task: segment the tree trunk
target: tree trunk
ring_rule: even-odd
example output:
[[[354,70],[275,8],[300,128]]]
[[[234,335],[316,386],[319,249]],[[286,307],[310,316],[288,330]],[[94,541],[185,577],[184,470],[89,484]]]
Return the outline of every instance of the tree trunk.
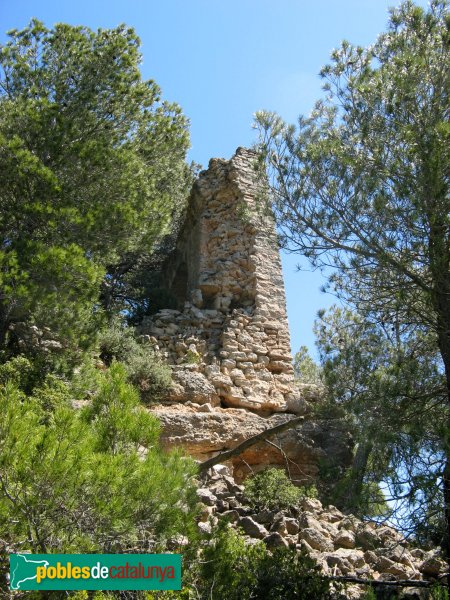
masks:
[[[431,192],[436,189],[432,179],[427,191],[425,204],[428,208],[429,236],[428,247],[430,271],[432,280],[431,291],[431,299],[436,318],[436,327],[438,347],[443,361],[446,380],[447,398],[447,406],[446,431],[444,432],[443,447],[446,457],[443,478],[444,512],[446,528],[445,547],[447,566],[447,581],[450,590],[450,250],[448,216],[449,203],[446,188],[441,188],[441,194],[435,195]],[[433,173],[431,167],[428,172]]]
[[[349,485],[344,492],[343,507],[346,511],[353,512],[358,512],[363,486],[364,478],[367,468],[368,461],[373,447],[373,444],[369,441],[363,441],[358,444],[350,471],[350,476]]]
[[[447,393],[447,425],[443,440],[446,459],[443,476],[444,513],[445,517],[446,533],[444,546],[445,550],[447,565],[447,584],[450,590],[450,293],[446,293],[445,287],[437,295],[439,304],[438,307],[438,342],[441,355],[443,360],[445,372]],[[446,286],[450,289],[450,286]]]

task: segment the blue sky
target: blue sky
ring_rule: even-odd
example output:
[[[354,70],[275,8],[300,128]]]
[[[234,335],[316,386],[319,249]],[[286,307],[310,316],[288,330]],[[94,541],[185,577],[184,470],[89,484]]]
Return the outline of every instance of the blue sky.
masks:
[[[179,103],[191,122],[191,159],[206,166],[210,157],[229,158],[238,146],[250,146],[255,140],[255,132],[252,128],[253,114],[260,109],[275,110],[287,120],[294,121],[299,114],[307,114],[321,94],[320,68],[328,62],[330,52],[344,39],[365,46],[374,42],[376,36],[386,28],[389,6],[399,4],[396,0],[96,0],[58,0],[0,0],[0,41],[4,41],[7,29],[24,27],[32,17],[37,17],[49,26],[57,22],[86,25],[94,29],[112,27],[123,22],[134,27],[141,39],[143,56],[142,71],[144,77],[154,79],[161,87],[165,98]],[[305,344],[314,352],[312,325],[318,309],[327,307],[333,303],[333,297],[321,293],[319,289],[324,281],[320,273],[307,271],[297,272],[296,265],[302,260],[298,256],[284,255],[283,260],[293,352]],[[416,0],[417,5],[428,6],[425,0]]]

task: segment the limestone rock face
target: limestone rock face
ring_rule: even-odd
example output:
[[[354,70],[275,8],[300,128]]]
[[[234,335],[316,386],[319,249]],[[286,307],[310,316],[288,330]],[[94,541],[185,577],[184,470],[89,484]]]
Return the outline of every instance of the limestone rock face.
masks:
[[[181,445],[197,458],[204,459],[221,450],[230,448],[268,427],[278,413],[282,419],[284,413],[307,416],[321,394],[319,386],[298,386],[294,381],[284,286],[274,220],[268,212],[260,209],[263,187],[255,174],[253,152],[239,147],[231,160],[211,159],[208,170],[201,173],[192,190],[185,219],[174,251],[165,264],[161,275],[163,286],[178,306],[161,310],[141,324],[141,333],[149,337],[173,368],[175,383],[166,401],[154,409],[164,425],[163,442],[166,446]],[[304,427],[285,432],[280,438],[282,448],[263,443],[251,448],[234,463],[236,478],[243,479],[249,470],[272,464],[285,464],[286,456],[293,461],[294,479],[308,480],[317,474],[319,460],[325,456],[346,462],[350,461],[349,436],[343,431],[329,435],[323,425],[307,422]]]
[[[207,412],[200,411],[211,405],[195,406],[188,402],[187,404],[157,405],[151,409],[162,423],[162,432],[161,443],[168,449],[180,445],[193,457],[202,461],[227,448],[232,448],[269,427],[275,426],[290,417],[276,414],[266,418],[246,410],[216,407]],[[310,481],[315,479],[318,474],[318,464],[320,460],[332,461],[337,459],[347,461],[348,445],[342,450],[344,435],[335,439],[329,437],[329,444],[319,444],[325,436],[323,427],[316,423],[306,422],[298,428],[283,432],[277,436],[276,446],[261,442],[249,448],[240,455],[232,459],[235,478],[239,481],[244,480],[250,470],[254,472],[270,466],[284,466],[289,459],[291,478],[300,481]],[[338,451],[345,455],[339,458]],[[284,449],[282,454],[278,448]]]

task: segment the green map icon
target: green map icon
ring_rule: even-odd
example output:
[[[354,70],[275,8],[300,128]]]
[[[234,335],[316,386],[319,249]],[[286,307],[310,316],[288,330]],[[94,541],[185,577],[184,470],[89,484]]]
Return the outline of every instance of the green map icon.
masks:
[[[17,590],[22,589],[21,585],[27,581],[36,579],[36,570],[37,566],[49,566],[49,562],[45,560],[39,560],[33,559],[25,554],[15,554],[10,556],[10,590]]]

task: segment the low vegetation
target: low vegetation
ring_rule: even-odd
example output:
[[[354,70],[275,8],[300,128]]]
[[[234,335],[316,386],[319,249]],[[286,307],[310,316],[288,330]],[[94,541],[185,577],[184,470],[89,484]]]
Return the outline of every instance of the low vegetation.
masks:
[[[246,481],[245,488],[245,495],[250,506],[260,509],[276,510],[280,510],[297,505],[302,498],[307,497],[317,497],[317,491],[314,486],[306,487],[297,487],[290,481],[283,469],[269,468],[251,477]]]

